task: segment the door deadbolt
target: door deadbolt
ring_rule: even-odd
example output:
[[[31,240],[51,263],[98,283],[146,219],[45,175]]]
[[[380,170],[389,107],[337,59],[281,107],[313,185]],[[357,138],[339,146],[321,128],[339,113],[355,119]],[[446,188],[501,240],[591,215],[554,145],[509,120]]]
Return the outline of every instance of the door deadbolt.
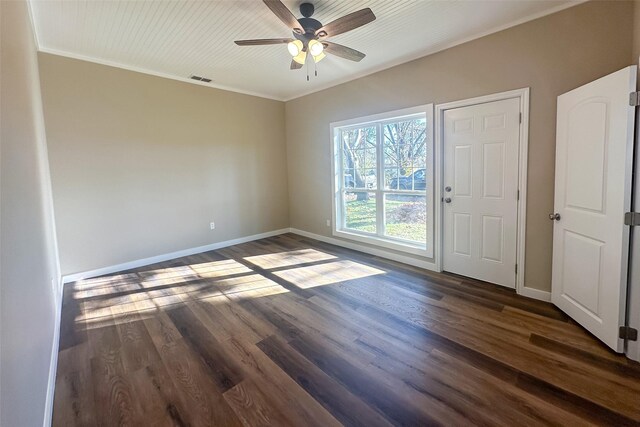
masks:
[[[450,186],[446,186],[448,187],[445,187],[445,191],[447,192],[451,192],[452,188]]]

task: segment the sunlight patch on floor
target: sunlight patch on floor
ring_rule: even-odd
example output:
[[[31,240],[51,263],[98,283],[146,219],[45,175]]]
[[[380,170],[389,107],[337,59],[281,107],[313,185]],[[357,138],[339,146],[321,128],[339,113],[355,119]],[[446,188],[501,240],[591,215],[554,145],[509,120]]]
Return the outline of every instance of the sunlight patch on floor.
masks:
[[[386,273],[382,270],[347,260],[333,262],[310,266],[289,269],[276,272],[274,274],[301,288],[309,288],[342,282]]]
[[[286,293],[287,289],[257,273],[212,281],[193,283],[183,283],[174,273],[168,273],[163,279],[161,274],[156,274],[153,279],[154,287],[165,287],[161,289],[149,288],[144,281],[139,281],[134,292],[130,292],[120,295],[109,296],[109,294],[95,295],[79,303],[81,313],[75,319],[76,323],[82,325],[87,329],[91,329],[138,320],[138,316],[146,317],[151,316],[160,311],[183,305],[188,302],[203,301],[214,304],[228,304],[232,299],[236,301]]]
[[[134,273],[129,274],[122,274],[106,277],[102,277],[90,279],[84,279],[73,283],[73,295],[75,299],[81,299],[122,292],[125,292],[139,288],[139,276]]]
[[[336,259],[335,256],[312,249],[302,249],[304,250],[299,250],[254,256],[246,257],[244,259],[261,268],[268,269],[278,268],[296,265],[306,263]]]
[[[193,271],[203,278],[214,278],[248,273],[252,273],[253,270],[234,260],[229,259],[219,261],[197,264],[193,264],[189,266]]]
[[[88,329],[134,321],[183,304],[198,301],[204,301],[214,304],[227,304],[231,301],[238,301],[287,293],[288,289],[239,262],[231,259],[198,263],[188,265],[142,271],[79,281],[73,284],[74,298],[78,301],[79,313],[76,317],[76,323]],[[245,260],[265,270],[273,270],[273,274],[300,288],[310,288],[383,274],[385,271],[349,260],[340,260],[335,256],[312,249],[303,249],[291,251],[245,257]]]

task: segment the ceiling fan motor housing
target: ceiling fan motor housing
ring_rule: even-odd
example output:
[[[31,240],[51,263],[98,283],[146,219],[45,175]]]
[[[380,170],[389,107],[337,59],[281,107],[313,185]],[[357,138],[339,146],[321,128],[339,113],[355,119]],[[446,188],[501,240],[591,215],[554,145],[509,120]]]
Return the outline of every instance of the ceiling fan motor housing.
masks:
[[[295,32],[293,32],[293,36],[303,41],[308,41],[312,39],[316,38],[315,31],[322,27],[322,23],[315,19],[307,17],[298,19],[298,21],[304,30],[305,30],[305,34],[298,34]]]
[[[306,2],[301,4],[299,8],[303,18],[299,18],[298,21],[305,32],[304,34],[299,34],[294,31],[293,33],[294,37],[302,41],[306,46],[310,40],[317,38],[315,34],[316,30],[322,27],[322,23],[317,20],[310,17],[314,14],[315,9],[314,4]]]

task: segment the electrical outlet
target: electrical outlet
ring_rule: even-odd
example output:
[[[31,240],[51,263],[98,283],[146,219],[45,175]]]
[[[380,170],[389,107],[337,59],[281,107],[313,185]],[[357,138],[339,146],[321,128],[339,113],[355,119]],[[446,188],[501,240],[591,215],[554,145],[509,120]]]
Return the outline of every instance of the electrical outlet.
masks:
[[[210,229],[213,230],[215,229],[215,222],[210,222]]]
[[[329,219],[327,219],[326,222],[327,227],[330,227],[331,225],[331,220]]]

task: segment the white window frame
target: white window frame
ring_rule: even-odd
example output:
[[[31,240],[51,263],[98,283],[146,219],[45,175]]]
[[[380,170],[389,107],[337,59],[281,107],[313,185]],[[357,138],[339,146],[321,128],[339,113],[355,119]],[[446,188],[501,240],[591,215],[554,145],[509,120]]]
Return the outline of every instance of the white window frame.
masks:
[[[435,251],[435,227],[436,203],[435,196],[436,178],[433,135],[435,130],[433,110],[433,104],[419,106],[336,122],[330,124],[331,146],[332,200],[332,231],[334,236],[433,259]],[[427,161],[426,166],[426,177],[427,185],[425,191],[401,190],[403,194],[424,195],[427,203],[426,244],[422,244],[382,235],[384,220],[384,198],[386,193],[398,193],[398,190],[385,190],[384,185],[384,160],[382,156],[383,148],[381,126],[386,122],[395,122],[407,117],[424,113],[427,124],[427,131],[425,132]],[[376,133],[377,143],[377,160],[376,171],[377,185],[375,189],[365,189],[361,190],[376,194],[377,206],[383,206],[377,210],[376,225],[376,234],[347,229],[344,226],[345,217],[344,213],[343,190],[341,147],[340,132],[353,127],[361,128],[373,124],[379,127]]]

